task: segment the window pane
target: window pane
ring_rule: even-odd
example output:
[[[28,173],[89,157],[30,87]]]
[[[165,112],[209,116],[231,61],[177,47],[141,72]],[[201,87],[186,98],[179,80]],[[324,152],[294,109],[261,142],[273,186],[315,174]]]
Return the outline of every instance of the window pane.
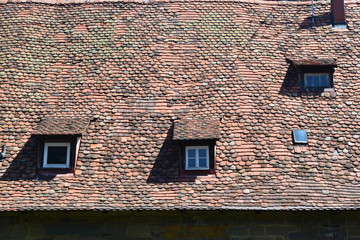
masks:
[[[314,76],[313,79],[314,79],[313,82],[313,86],[318,87],[320,86],[320,77],[318,76]]]
[[[188,149],[187,155],[188,153],[188,158],[195,158],[196,154],[196,150],[194,149]]]
[[[304,83],[305,87],[329,87],[329,75],[325,73],[316,73],[312,74],[308,74],[304,75]]]
[[[328,86],[327,75],[321,75],[321,86]]]
[[[313,77],[311,76],[306,76],[306,78],[305,85],[310,87],[314,86],[313,83]]]
[[[48,146],[47,164],[66,164],[67,154],[67,147],[65,146]]]
[[[199,161],[199,167],[207,167],[207,162],[208,162],[207,158],[200,158]]]
[[[188,146],[190,147],[186,147],[186,161],[185,165],[186,169],[193,170],[201,170],[208,169],[209,167],[209,150],[208,146]]]
[[[196,159],[194,158],[188,158],[188,166],[189,168],[193,168],[196,167]]]
[[[321,75],[321,80],[326,80],[327,79],[327,75]]]
[[[206,159],[207,155],[207,150],[205,149],[199,149],[199,156],[200,158],[204,158],[205,157]]]
[[[294,140],[295,143],[306,143],[308,142],[307,137],[306,131],[302,130],[293,130]]]

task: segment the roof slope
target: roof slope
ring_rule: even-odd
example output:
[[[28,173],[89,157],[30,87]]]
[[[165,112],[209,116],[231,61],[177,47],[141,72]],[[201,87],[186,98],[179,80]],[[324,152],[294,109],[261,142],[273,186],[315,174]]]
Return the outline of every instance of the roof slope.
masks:
[[[316,3],[316,26],[311,28],[311,5],[307,2],[262,3],[231,1],[218,2],[195,0],[145,3],[125,2],[70,4],[55,5],[38,3],[8,3],[0,4],[0,112],[1,143],[7,145],[6,159],[1,163],[0,210],[53,209],[286,209],[344,209],[359,208],[360,204],[360,132],[359,62],[360,54],[360,4],[351,1],[347,6],[349,30],[338,31],[331,28],[329,15],[330,3]],[[37,174],[38,145],[33,136],[41,119],[93,119],[84,130],[74,177],[67,175],[50,178]],[[200,177],[190,180],[179,177],[179,152],[177,142],[173,140],[173,120],[208,117],[219,119],[220,138],[216,142],[216,177]],[[286,59],[314,59],[335,59],[337,66],[334,76],[336,97],[299,93],[294,68]],[[293,129],[308,129],[309,146],[305,147],[292,146],[291,133]]]

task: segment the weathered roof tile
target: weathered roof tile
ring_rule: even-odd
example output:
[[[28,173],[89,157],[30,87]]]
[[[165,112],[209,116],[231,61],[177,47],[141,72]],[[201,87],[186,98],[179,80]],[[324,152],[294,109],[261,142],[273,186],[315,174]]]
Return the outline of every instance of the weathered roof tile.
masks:
[[[309,58],[307,59],[295,59],[291,60],[295,66],[332,66],[336,66],[336,62],[334,59],[330,58]]]
[[[89,119],[69,118],[48,118],[40,121],[38,125],[34,130],[32,134],[35,135],[74,135],[83,134],[86,130],[86,129],[89,124]]]
[[[360,125],[359,66],[360,38],[360,3],[347,0],[348,29],[340,31],[332,28],[329,12],[331,5],[325,1],[317,1],[314,24],[309,17],[309,1],[192,0],[160,1],[141,1],[35,0],[0,1],[0,83],[0,142],[7,145],[6,157],[0,164],[0,210],[80,210],[181,209],[303,210],[324,209],[360,209]],[[59,174],[54,177],[40,175],[37,170],[40,138],[35,134],[79,134],[83,132],[74,174]],[[181,164],[179,142],[175,139],[203,139],[216,138],[215,173],[210,177],[204,175],[191,178],[181,178],[179,168]],[[295,65],[337,65],[333,77],[335,97],[300,90]],[[308,134],[308,146],[293,146],[291,133],[293,129],[305,129]],[[294,56],[294,64],[288,64],[285,56]],[[97,116],[91,122],[86,120],[87,116]]]
[[[220,123],[219,119],[209,118],[198,119],[196,118],[188,118],[179,120],[174,123],[174,133],[173,140],[191,140],[212,139],[220,139]]]

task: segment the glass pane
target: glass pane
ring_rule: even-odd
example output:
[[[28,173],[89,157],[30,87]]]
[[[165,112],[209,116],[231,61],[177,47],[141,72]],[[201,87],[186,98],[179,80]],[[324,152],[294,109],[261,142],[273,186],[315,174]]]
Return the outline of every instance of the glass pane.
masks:
[[[314,78],[310,75],[307,75],[306,78],[307,81],[312,81],[313,79]]]
[[[327,75],[321,75],[321,86],[325,86],[324,87],[328,86]]]
[[[199,149],[199,156],[200,158],[204,158],[205,157],[206,159],[207,155],[207,149]]]
[[[294,137],[295,144],[296,143],[307,143],[307,136],[306,131],[302,130],[295,130],[293,131]]]
[[[314,75],[305,75],[304,78],[304,83],[306,87],[329,87],[329,81],[328,74],[319,74],[315,73]]]
[[[189,168],[193,168],[196,167],[196,159],[194,158],[188,158],[188,166]]]
[[[320,77],[318,76],[314,76],[313,79],[314,79],[313,82],[313,86],[317,86],[315,87],[320,86]]]
[[[47,160],[47,164],[66,164],[67,152],[67,147],[65,146],[48,146],[48,153]]]
[[[207,167],[207,158],[200,158],[199,161],[199,167]]]
[[[196,154],[196,153],[195,149],[189,149],[187,150],[188,158],[195,158]]]
[[[306,76],[305,83],[305,85],[310,87],[314,86],[313,83],[313,77],[311,76]]]
[[[321,76],[321,80],[325,80],[326,82],[327,76],[328,75],[321,75],[320,78]]]

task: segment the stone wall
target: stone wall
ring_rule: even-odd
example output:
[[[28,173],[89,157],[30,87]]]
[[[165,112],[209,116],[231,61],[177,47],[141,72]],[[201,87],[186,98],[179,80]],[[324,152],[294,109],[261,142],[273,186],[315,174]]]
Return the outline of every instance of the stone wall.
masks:
[[[135,211],[113,212],[85,212],[3,212],[0,216],[1,229],[0,234],[0,239],[13,240],[105,240],[166,240],[195,240],[216,240],[220,239],[235,240],[344,240],[360,240],[360,211],[342,211],[276,212],[228,211]]]

